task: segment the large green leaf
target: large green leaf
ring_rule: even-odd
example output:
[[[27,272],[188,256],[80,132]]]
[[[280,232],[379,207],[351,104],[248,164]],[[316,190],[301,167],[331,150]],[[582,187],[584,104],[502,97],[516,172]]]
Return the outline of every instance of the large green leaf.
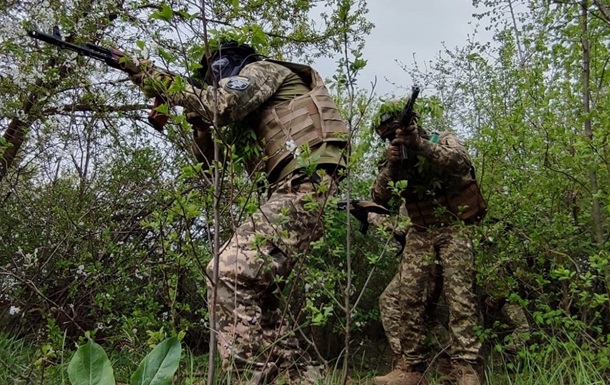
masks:
[[[68,367],[68,373],[70,381],[72,385],[115,385],[115,381],[111,364],[105,352],[102,347],[89,338],[88,342],[84,345],[78,348],[71,360]]]
[[[130,385],[171,385],[173,376],[178,367],[181,353],[181,345],[177,337],[170,337],[163,341],[146,356],[130,379]]]

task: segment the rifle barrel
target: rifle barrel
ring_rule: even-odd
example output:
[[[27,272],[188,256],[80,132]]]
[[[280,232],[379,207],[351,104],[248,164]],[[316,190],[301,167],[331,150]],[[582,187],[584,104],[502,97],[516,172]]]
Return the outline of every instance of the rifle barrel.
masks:
[[[37,39],[56,46],[62,49],[67,49],[75,52],[81,55],[104,61],[110,65],[118,66],[118,63],[115,64],[117,58],[113,54],[111,50],[89,43],[85,46],[80,46],[67,42],[56,36],[35,30],[26,31],[30,37]]]

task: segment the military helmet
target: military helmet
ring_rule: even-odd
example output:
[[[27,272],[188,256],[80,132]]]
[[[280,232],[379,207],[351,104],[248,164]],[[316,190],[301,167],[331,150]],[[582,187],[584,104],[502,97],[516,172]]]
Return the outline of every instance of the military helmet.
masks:
[[[395,132],[398,127],[401,117],[403,111],[410,98],[403,99],[393,99],[383,102],[380,106],[378,112],[371,118],[371,129],[375,131],[381,138],[391,140],[394,138]],[[418,125],[418,129],[420,133],[424,137],[428,135],[427,131]],[[415,118],[415,123],[421,116],[414,110]]]
[[[241,44],[233,40],[220,44],[211,54],[209,59],[210,67],[208,69],[208,59],[204,56],[200,63],[202,67],[198,70],[202,79],[208,84],[212,84],[214,77],[218,81],[226,77],[235,76],[248,64],[260,60],[259,56],[253,48],[246,44]]]
[[[383,139],[391,139],[395,130],[395,126],[400,118],[401,113],[409,99],[408,98],[404,100],[398,99],[387,100],[381,104],[376,114],[372,117],[371,124],[371,129],[377,132],[378,135]]]

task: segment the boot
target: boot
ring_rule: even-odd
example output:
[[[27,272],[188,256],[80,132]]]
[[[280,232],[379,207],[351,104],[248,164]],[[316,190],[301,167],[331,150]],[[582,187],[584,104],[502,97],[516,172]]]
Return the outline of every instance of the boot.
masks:
[[[438,383],[444,384],[467,385],[481,385],[480,379],[477,372],[474,368],[471,363],[467,362],[460,361],[460,362],[452,362],[452,368],[449,374],[440,378]]]
[[[399,378],[400,375],[407,370],[407,366],[404,360],[401,355],[395,355],[392,363],[392,367],[393,367],[392,371],[387,374],[383,376],[378,376],[374,378],[374,385],[386,385],[392,383],[395,379]]]
[[[397,357],[394,361],[393,370],[389,373],[383,376],[378,376],[374,378],[374,385],[429,385],[422,372],[413,370],[401,357]]]
[[[325,372],[321,366],[307,365],[307,366],[300,368],[297,370],[291,370],[289,374],[289,381],[285,382],[285,384],[296,385],[314,385],[321,384],[324,378],[323,372]],[[276,381],[277,385],[281,382]]]

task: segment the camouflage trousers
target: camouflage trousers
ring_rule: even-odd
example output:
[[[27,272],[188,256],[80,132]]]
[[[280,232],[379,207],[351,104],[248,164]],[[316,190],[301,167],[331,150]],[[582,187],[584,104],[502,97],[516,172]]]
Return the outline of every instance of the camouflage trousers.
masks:
[[[299,377],[299,372],[310,371],[315,365],[307,352],[300,347],[287,316],[280,307],[281,303],[279,296],[281,284],[294,268],[299,259],[307,253],[310,243],[321,237],[323,229],[321,218],[322,209],[328,195],[336,193],[336,187],[330,177],[324,175],[320,183],[313,183],[308,177],[296,176],[279,183],[273,190],[268,201],[237,229],[231,239],[221,249],[218,262],[219,275],[217,287],[216,312],[216,330],[218,348],[224,371],[234,376],[252,377],[249,383],[256,384],[270,383],[277,374],[291,372],[290,377]],[[210,278],[213,274],[214,260],[206,267]],[[213,285],[208,280],[208,293],[212,293]]]
[[[381,320],[392,351],[397,355],[403,357],[407,364],[413,366],[427,362],[424,346],[427,330],[424,319],[428,302],[429,291],[435,288],[430,284],[435,278],[436,267],[440,263],[443,273],[443,291],[449,310],[449,327],[451,334],[451,342],[446,351],[452,358],[474,362],[479,358],[480,342],[475,333],[475,328],[480,324],[474,287],[475,274],[473,266],[474,256],[468,227],[453,226],[431,229],[421,232],[411,229],[407,236],[399,270],[380,297]]]

